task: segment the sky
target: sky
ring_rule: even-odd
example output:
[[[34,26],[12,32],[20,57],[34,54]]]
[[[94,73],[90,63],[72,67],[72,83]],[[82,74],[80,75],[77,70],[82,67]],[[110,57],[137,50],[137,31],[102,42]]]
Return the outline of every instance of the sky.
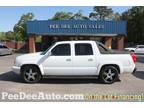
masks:
[[[0,10],[0,32],[12,31],[14,26],[18,21],[22,15],[27,13],[30,12],[34,13],[35,17],[34,19],[41,20],[46,20],[52,18],[56,12],[60,11],[71,12],[75,13],[79,11],[80,10],[82,10],[82,13],[87,16],[93,11],[93,7],[89,6],[72,6],[74,7],[69,6],[65,7],[67,6],[45,6],[47,7],[41,6],[31,6],[27,7],[29,6],[21,7],[22,6],[14,7],[2,7],[1,5]],[[124,6],[113,6],[115,7],[110,7],[112,8],[114,12],[118,12],[121,13],[131,8],[132,7]]]

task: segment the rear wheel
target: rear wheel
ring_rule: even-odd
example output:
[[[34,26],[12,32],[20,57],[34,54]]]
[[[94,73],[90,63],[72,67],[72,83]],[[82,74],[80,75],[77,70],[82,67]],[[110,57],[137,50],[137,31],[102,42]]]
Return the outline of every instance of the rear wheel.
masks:
[[[22,67],[21,73],[22,71],[22,76],[25,82],[30,83],[35,83],[40,81],[41,80],[41,76],[39,68],[35,66],[27,65],[29,66],[26,66]]]
[[[116,68],[113,66],[106,66],[102,68],[100,73],[99,77],[102,82],[107,84],[111,84],[118,80],[118,72],[117,68]]]

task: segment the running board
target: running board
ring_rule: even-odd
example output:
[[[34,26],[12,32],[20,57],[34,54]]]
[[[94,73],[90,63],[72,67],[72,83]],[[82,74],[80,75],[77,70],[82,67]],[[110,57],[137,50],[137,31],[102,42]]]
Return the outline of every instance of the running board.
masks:
[[[67,78],[65,79],[74,78],[98,78],[98,75],[44,75],[43,78]]]

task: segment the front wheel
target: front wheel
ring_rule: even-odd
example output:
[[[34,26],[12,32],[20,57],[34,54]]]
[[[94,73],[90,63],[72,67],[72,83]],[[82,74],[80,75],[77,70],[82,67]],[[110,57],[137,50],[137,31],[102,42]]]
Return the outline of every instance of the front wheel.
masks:
[[[118,80],[118,70],[113,66],[106,66],[101,69],[99,77],[102,82],[107,84],[111,84]]]
[[[35,83],[40,81],[41,80],[41,76],[39,68],[35,66],[26,66],[22,67],[21,73],[22,71],[22,76],[25,82],[30,83]]]

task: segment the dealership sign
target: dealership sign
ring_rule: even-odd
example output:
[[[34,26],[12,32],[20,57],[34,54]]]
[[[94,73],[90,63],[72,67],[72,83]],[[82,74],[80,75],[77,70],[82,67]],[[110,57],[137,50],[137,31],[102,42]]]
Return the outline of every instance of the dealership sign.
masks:
[[[61,28],[66,29],[103,29],[104,27],[104,25],[100,25],[96,24],[88,25],[84,24],[86,25],[82,24],[84,25],[80,24],[71,25],[69,24],[58,24],[60,25],[56,24],[51,24],[53,25],[49,25],[47,26],[51,29],[57,29]]]
[[[28,34],[45,35],[86,35],[103,34],[126,34],[126,22],[124,21],[100,21],[82,20],[36,20],[34,21],[28,21],[27,24],[27,32]]]

